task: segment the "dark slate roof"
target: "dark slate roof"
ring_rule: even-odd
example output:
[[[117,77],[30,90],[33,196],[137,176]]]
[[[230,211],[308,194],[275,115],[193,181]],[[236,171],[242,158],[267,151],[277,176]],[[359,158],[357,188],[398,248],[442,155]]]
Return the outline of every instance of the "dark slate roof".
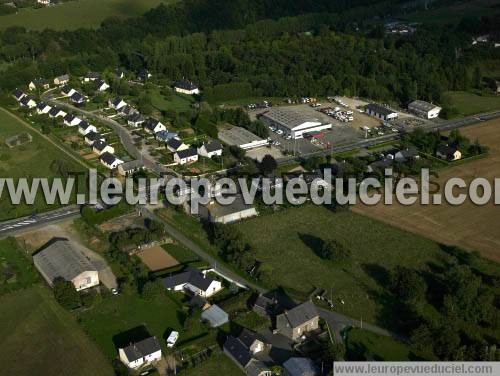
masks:
[[[75,115],[69,113],[64,117],[64,121],[69,122],[73,121],[76,117]]]
[[[94,148],[99,151],[101,151],[105,149],[108,145],[106,142],[99,139],[94,142],[93,147]]]
[[[87,121],[83,120],[83,121],[79,123],[78,127],[83,130],[86,130],[90,125]]]
[[[439,147],[438,145],[437,152],[439,152],[441,154],[448,156],[453,156],[453,154],[458,150],[455,148],[451,147],[447,145],[440,145]]]
[[[42,78],[37,78],[32,81],[35,85],[36,86],[44,86],[48,84],[48,81],[46,79]]]
[[[419,155],[419,153],[417,149],[413,147],[409,147],[409,148],[400,151],[400,152],[403,157],[408,159],[409,158],[414,158]]]
[[[245,328],[243,330],[238,337],[238,340],[242,342],[249,349],[256,340],[266,343],[266,341],[262,336],[257,333],[252,331]]]
[[[47,106],[45,102],[39,102],[37,106],[35,107],[39,110],[42,110]]]
[[[192,269],[185,272],[173,275],[162,280],[162,284],[167,288],[172,288],[179,285],[188,283],[200,289],[201,290],[206,291],[210,285],[213,281],[215,280],[209,277],[204,277],[201,271],[197,269]]]
[[[171,139],[167,142],[167,146],[176,150],[182,145],[182,141],[178,139],[174,138],[172,139]]]
[[[21,98],[24,94],[20,89],[17,88],[12,91],[12,95],[16,97],[17,99]]]
[[[79,103],[84,101],[85,99],[83,95],[78,92],[76,92],[70,97],[71,101]]]
[[[55,116],[61,111],[61,109],[57,107],[53,107],[49,112],[50,115]]]
[[[61,89],[61,93],[66,94],[68,94],[72,89],[67,85],[63,86]]]
[[[101,87],[104,83],[105,85],[105,81],[101,79],[97,79],[95,82],[97,88]]]
[[[91,131],[85,136],[85,140],[86,139],[90,141],[96,141],[102,139],[102,136],[98,133]]]
[[[140,122],[145,120],[143,116],[139,113],[135,112],[135,113],[130,114],[127,118],[128,121],[136,123],[136,122]]]
[[[308,301],[299,305],[288,311],[286,311],[280,316],[284,316],[287,320],[292,328],[295,328],[314,318],[319,316],[318,312],[316,308],[312,302]]]
[[[92,71],[88,72],[85,76],[85,78],[94,79],[99,79],[101,77],[99,73],[95,72],[90,72]]]
[[[34,99],[32,96],[28,95],[27,95],[23,97],[20,102],[21,102],[21,104],[27,105],[31,100],[35,100]]]
[[[160,122],[159,120],[152,118],[148,118],[144,123],[144,127],[152,131],[154,130],[154,129]]]
[[[154,353],[161,350],[160,344],[155,337],[151,337],[131,345],[123,349],[129,361],[132,362]]]
[[[301,358],[295,357],[291,358],[282,364],[286,373],[292,376],[307,375],[305,376],[313,375],[317,374],[316,368],[312,360],[308,358]]]
[[[223,346],[224,350],[231,355],[234,360],[238,362],[241,367],[245,368],[248,364],[252,358],[252,357],[247,347],[240,341],[236,338],[232,336],[229,336]]]
[[[245,370],[247,376],[260,376],[263,371],[269,371],[269,369],[265,364],[265,363],[260,360],[255,359],[251,359]]]
[[[104,162],[108,165],[111,165],[116,159],[114,155],[108,152],[104,152],[100,157],[100,160]]]
[[[206,150],[208,153],[220,150],[222,149],[222,145],[217,141],[211,141],[209,142],[204,144],[204,146]]]
[[[110,103],[114,105],[115,106],[116,106],[123,100],[119,97],[113,97],[110,101]]]
[[[197,155],[197,151],[195,148],[191,148],[190,146],[190,148],[176,152],[179,158],[182,159],[196,156]]]
[[[379,114],[386,116],[394,113],[396,112],[392,110],[379,104],[373,103],[366,105],[366,108],[378,114]]]
[[[187,80],[179,80],[174,83],[174,87],[179,88],[186,90],[194,90],[198,88],[199,87],[192,82]]]

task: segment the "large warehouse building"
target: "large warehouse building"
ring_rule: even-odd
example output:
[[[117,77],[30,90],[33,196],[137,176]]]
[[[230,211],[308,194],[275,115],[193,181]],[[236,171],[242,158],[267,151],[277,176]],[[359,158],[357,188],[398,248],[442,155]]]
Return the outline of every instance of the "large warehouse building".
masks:
[[[365,110],[365,112],[369,115],[376,117],[382,120],[387,121],[393,120],[398,118],[398,113],[389,108],[386,107],[379,104],[373,103],[366,105]]]
[[[438,117],[442,109],[441,107],[432,104],[424,101],[419,100],[415,100],[408,105],[408,110],[413,113],[420,117],[427,119],[432,119]]]
[[[60,278],[72,282],[77,291],[89,288],[99,284],[98,272],[93,265],[81,251],[72,246],[70,242],[66,240],[58,240],[40,251],[33,256],[34,264],[38,270],[51,287],[55,279]]]
[[[226,144],[232,146],[230,145],[234,145],[239,147],[244,150],[248,150],[264,146],[268,146],[269,142],[259,137],[247,130],[243,128],[234,126],[234,127],[229,128],[221,130],[218,134],[218,138]]]
[[[294,139],[299,139],[303,138],[305,134],[315,132],[331,129],[333,124],[329,123],[323,123],[317,119],[309,118],[294,109],[288,108],[274,108],[261,115],[260,119],[270,126],[283,131],[285,136],[290,136]]]

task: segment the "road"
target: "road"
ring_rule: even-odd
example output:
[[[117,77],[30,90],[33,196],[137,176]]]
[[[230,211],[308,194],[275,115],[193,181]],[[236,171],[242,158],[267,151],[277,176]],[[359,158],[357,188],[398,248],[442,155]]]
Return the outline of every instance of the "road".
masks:
[[[74,113],[78,113],[86,117],[100,122],[110,127],[119,137],[122,144],[127,152],[134,158],[143,161],[145,167],[153,171],[159,175],[168,171],[168,170],[159,164],[155,159],[148,155],[143,153],[135,144],[132,136],[130,132],[126,127],[114,120],[94,112],[85,110],[51,97],[51,93],[56,89],[52,89],[45,92],[41,95],[41,99],[47,103],[66,108]]]
[[[71,205],[41,214],[37,214],[0,223],[0,238],[17,235],[21,233],[45,226],[49,224],[72,218],[76,218],[80,216],[80,207],[77,205]]]

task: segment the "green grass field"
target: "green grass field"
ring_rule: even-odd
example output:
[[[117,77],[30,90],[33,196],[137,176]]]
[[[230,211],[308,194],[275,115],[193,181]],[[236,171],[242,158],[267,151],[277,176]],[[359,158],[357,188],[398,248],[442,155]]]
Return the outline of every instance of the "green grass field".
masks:
[[[184,369],[177,373],[177,375],[188,376],[211,376],[228,375],[234,376],[243,375],[244,373],[236,366],[234,362],[229,359],[226,355],[221,352],[217,352],[208,359],[204,361],[198,365]]]
[[[413,360],[410,355],[410,350],[404,343],[397,341],[389,337],[379,335],[356,328],[350,328],[347,334],[346,345],[346,356],[348,360],[357,361],[367,360],[384,361],[406,361]]]
[[[52,178],[58,176],[60,173],[51,166],[54,161],[62,161],[69,171],[83,171],[83,166],[77,164],[77,162],[72,160],[60,150],[16,119],[10,116],[4,112],[0,110],[0,176],[14,179],[23,178]],[[4,220],[29,215],[35,211],[41,212],[53,209],[58,205],[48,205],[44,200],[41,194],[38,195],[33,206],[21,203],[14,206],[6,195],[5,188],[0,200],[0,220]],[[3,141],[7,138],[18,134],[27,132],[33,136],[33,142],[12,148],[8,148]]]
[[[48,288],[41,286],[34,287],[11,294],[6,295],[0,298],[0,335],[2,346],[0,353],[0,361],[2,365],[2,374],[21,375],[31,375],[35,374],[68,376],[87,375],[114,375],[111,367],[105,358],[91,341],[82,331],[71,315],[57,304]]]
[[[440,248],[438,244],[424,238],[405,232],[371,219],[346,211],[334,213],[321,206],[308,205],[298,208],[293,208],[274,214],[254,218],[236,225],[256,251],[259,261],[267,264],[273,269],[264,283],[270,287],[282,286],[291,294],[304,299],[317,287],[333,293],[336,311],[377,324],[389,325],[386,310],[392,299],[386,288],[390,272],[398,265],[404,265],[420,270],[429,271],[430,265],[441,266],[450,258]],[[317,256],[315,252],[321,248],[323,241],[335,238],[353,253],[350,262],[338,265],[331,261],[326,261]],[[339,304],[342,298],[346,304]]]
[[[14,238],[7,238],[9,239],[0,240],[0,295],[20,289],[29,287],[38,280],[38,275],[35,269],[23,254]]]
[[[444,94],[444,102],[456,108],[461,116],[466,116],[500,109],[500,96],[481,96],[466,92],[448,92]]]
[[[13,26],[23,26],[28,29],[37,30],[51,29],[56,30],[75,30],[81,28],[95,28],[100,26],[101,22],[107,18],[112,17],[127,18],[141,15],[150,9],[157,6],[161,3],[168,3],[176,0],[74,0],[60,5],[38,9],[28,8],[22,10],[15,14],[0,16],[0,28],[3,29]]]
[[[121,337],[131,338],[124,334],[136,328],[145,328],[149,334],[157,337],[160,342],[165,346],[165,340],[172,329],[179,331],[181,335],[179,341],[184,341],[192,337],[196,337],[204,330],[199,322],[184,331],[183,324],[184,318],[179,306],[175,301],[167,297],[159,297],[151,301],[146,301],[136,294],[123,293],[106,299],[93,308],[78,314],[81,325],[100,347],[109,359],[115,358],[117,354],[117,345],[122,341]]]
[[[191,106],[193,102],[193,98],[188,95],[178,94],[174,93],[173,90],[169,98],[164,96],[157,90],[152,90],[151,93],[151,98],[152,104],[157,110],[162,111],[174,111],[178,113],[187,112],[191,109]]]

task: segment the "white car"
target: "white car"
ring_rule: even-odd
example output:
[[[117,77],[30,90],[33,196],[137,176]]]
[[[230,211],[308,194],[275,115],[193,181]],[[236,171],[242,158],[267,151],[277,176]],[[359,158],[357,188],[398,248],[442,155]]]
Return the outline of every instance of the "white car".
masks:
[[[278,130],[275,132],[279,135],[282,135],[284,132],[282,130]]]
[[[118,295],[118,290],[116,288],[112,288],[111,291],[112,294],[114,295]]]
[[[167,339],[167,347],[172,348],[176,343],[179,337],[179,333],[176,331],[172,331]]]

